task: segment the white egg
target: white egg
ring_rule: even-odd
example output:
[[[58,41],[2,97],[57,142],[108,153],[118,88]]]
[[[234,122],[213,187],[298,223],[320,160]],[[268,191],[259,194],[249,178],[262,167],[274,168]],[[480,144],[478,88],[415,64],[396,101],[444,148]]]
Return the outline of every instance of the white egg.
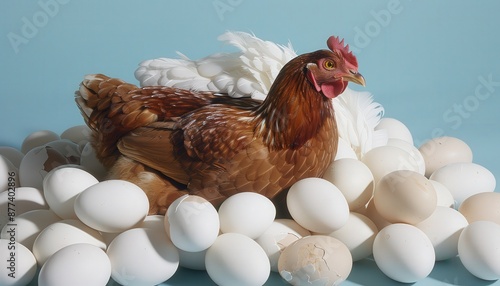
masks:
[[[20,164],[19,173],[20,185],[24,187],[33,187],[42,190],[43,188],[43,179],[49,172],[59,166],[69,164],[69,161],[55,149],[49,146],[40,146],[32,149],[24,156]]]
[[[24,155],[22,152],[17,149],[13,147],[7,146],[0,146],[0,155],[7,159],[8,160],[17,168],[19,168],[20,162],[21,162]]]
[[[110,261],[104,250],[91,244],[79,243],[67,246],[59,250],[50,257],[41,268],[38,279],[38,286],[44,286],[91,285],[106,285],[111,275],[111,268]]]
[[[169,234],[172,241],[176,247],[185,251],[196,252],[202,251],[210,247],[218,236],[220,227],[219,218],[217,211],[212,204],[202,197],[191,195],[184,195],[173,202],[168,208],[166,217],[169,221]]]
[[[290,187],[286,200],[288,209],[293,219],[303,227],[313,232],[327,234],[341,228],[347,222],[349,215],[349,207],[342,193],[337,187],[327,180],[319,178],[307,178],[298,181]]]
[[[220,229],[222,233],[230,233],[228,232],[240,233],[254,239],[261,235],[271,224],[274,220],[276,215],[276,209],[273,203],[266,197],[258,193],[246,192],[242,192],[234,195],[225,200],[221,205],[218,211],[220,220]]]
[[[46,175],[43,182],[44,195],[51,209],[60,217],[64,219],[76,219],[77,217],[75,213],[74,206],[76,198],[82,191],[89,187],[98,183],[99,181],[91,174],[79,168],[70,166],[62,166],[53,170]]]
[[[433,186],[425,176],[417,172],[406,170],[398,170],[388,174],[381,179],[376,186],[373,200],[378,213],[386,220],[393,223],[399,222],[413,224],[417,223],[429,217],[434,211],[437,205],[437,196]]]
[[[88,243],[103,249],[106,249],[106,245],[101,234],[82,223],[80,221],[68,219],[57,222],[50,225],[40,232],[40,233],[35,240],[33,246],[33,253],[38,262],[39,265],[43,265],[48,258],[56,252],[66,246],[78,243]]]
[[[41,191],[38,189],[30,187],[19,187],[14,190],[7,190],[0,193],[0,210],[2,210],[0,213],[0,227],[3,228],[5,224],[12,220],[17,216],[29,211],[39,209],[48,209],[49,207],[47,204]],[[9,214],[9,203],[14,203],[16,207],[12,208],[14,211]]]
[[[111,243],[108,247],[107,253],[111,263],[112,272],[111,273],[113,280],[123,285],[127,285],[131,286],[138,285],[157,285],[169,279],[176,271],[179,265],[179,255],[177,250],[164,232],[151,229],[141,228],[135,228],[126,231],[118,235]]]
[[[500,279],[500,225],[490,221],[476,221],[464,228],[460,236],[458,244],[458,251],[460,259],[462,263],[468,271],[477,277],[486,280],[495,280]]]
[[[412,225],[397,223],[388,226],[379,231],[374,241],[373,250],[373,255],[376,263],[382,272],[392,279],[404,283],[413,283],[426,277],[431,273],[435,263],[435,255],[433,246],[431,242],[424,232]]]
[[[473,159],[472,151],[466,143],[459,139],[454,137],[445,136],[434,138],[426,142],[419,147],[419,149],[425,161],[426,169],[425,175],[428,177],[436,170],[448,164],[462,162],[471,163]]]
[[[302,227],[293,220],[291,219],[276,219],[264,233],[255,240],[264,250],[269,258],[272,271],[278,272],[278,260],[281,253],[288,245],[303,237],[311,234],[309,231]]]
[[[412,144],[404,140],[397,138],[389,138],[387,144],[388,146],[392,146],[400,148],[404,150],[409,153],[412,158],[414,158],[418,166],[418,172],[424,175],[426,170],[425,161],[423,156],[417,148]]]
[[[449,259],[458,255],[458,242],[461,232],[468,224],[466,218],[456,210],[448,207],[438,206],[432,215],[423,221],[415,225],[418,228],[424,232],[428,236],[432,243],[435,251],[436,261]]]
[[[147,196],[141,188],[130,182],[122,180],[108,180],[90,186],[80,193],[75,200],[74,207],[77,217],[85,224],[97,230],[105,232],[121,232],[135,226],[144,220],[148,213],[149,209],[149,201]]]
[[[181,249],[178,249],[179,255],[179,265],[185,268],[196,270],[206,270],[205,261],[205,259],[206,253],[208,249],[202,251],[196,252],[191,252],[185,251]]]
[[[39,233],[49,225],[56,222],[62,220],[53,211],[44,209],[40,209],[38,210],[34,210],[21,214],[15,218],[15,226],[5,225],[2,230],[0,237],[3,238],[8,238],[13,231],[16,235],[16,241],[22,244],[29,249],[32,250],[34,242]]]
[[[352,269],[353,263],[349,250],[342,242],[335,238],[323,235],[312,235],[300,239],[285,248],[278,261],[278,268],[281,277],[289,283],[296,286],[303,285],[339,285],[348,277]]]
[[[351,146],[344,139],[340,138],[339,137],[338,144],[335,160],[338,160],[344,158],[358,159],[358,158],[355,152]]]
[[[5,286],[20,286],[29,285],[30,281],[35,277],[37,269],[37,264],[35,258],[29,249],[11,239],[0,239],[0,257],[2,267],[0,267],[0,285]]]
[[[90,142],[86,143],[81,152],[80,165],[87,171],[93,175],[99,180],[103,180],[106,176],[108,172],[107,168],[97,159],[96,153],[92,146]]]
[[[389,118],[385,117],[387,118],[382,118],[379,123],[375,128],[375,130],[386,130],[389,139],[391,138],[395,138],[403,140],[413,145],[413,139],[412,135],[407,126],[400,121],[396,119],[392,118]]]
[[[458,208],[465,199],[475,194],[485,192],[494,192],[496,185],[496,180],[493,174],[489,170],[482,166],[474,163],[453,163],[444,166],[435,171],[430,177],[431,180],[435,180],[444,185],[451,193],[455,201],[455,207]]]
[[[60,134],[61,139],[67,139],[77,144],[78,144],[83,141],[90,141],[92,132],[90,128],[86,125],[77,125],[79,126],[74,126],[69,128],[64,131]]]
[[[59,135],[51,131],[47,130],[39,130],[41,131],[36,131],[30,134],[23,140],[21,148],[21,152],[25,154],[26,154],[31,150],[34,148],[38,147],[50,142],[61,139]]]
[[[454,207],[455,205],[455,201],[452,194],[451,193],[443,184],[434,180],[429,180],[429,181],[433,186],[436,192],[437,198],[437,206]]]
[[[270,265],[269,260],[266,254],[259,244],[247,236],[237,233],[226,233],[219,236],[211,247],[207,251],[205,258],[206,271],[212,280],[218,285],[224,286],[225,285],[231,286],[236,285],[263,285],[267,280],[270,274]]]
[[[329,234],[329,236],[333,237],[345,244],[351,253],[353,261],[357,261],[372,255],[373,242],[378,231],[376,225],[368,217],[351,211],[347,223],[341,228]]]
[[[328,167],[323,176],[323,178],[334,184],[342,193],[347,201],[350,211],[355,210],[367,204],[373,195],[374,185],[374,178],[369,168],[362,162],[356,159],[346,158],[336,160]]]
[[[419,166],[414,157],[404,150],[400,148],[393,146],[380,146],[372,149],[365,154],[361,159],[361,160],[371,171],[373,175],[375,184],[384,176],[389,173],[398,170],[409,170],[417,172],[419,171]]]

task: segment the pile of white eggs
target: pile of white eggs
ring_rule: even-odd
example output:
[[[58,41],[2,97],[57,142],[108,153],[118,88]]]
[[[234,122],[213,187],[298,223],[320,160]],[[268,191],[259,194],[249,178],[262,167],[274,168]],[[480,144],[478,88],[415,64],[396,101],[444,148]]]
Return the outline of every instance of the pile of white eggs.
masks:
[[[338,154],[323,178],[307,178],[295,183],[288,192],[286,202],[291,218],[276,218],[276,208],[268,198],[255,193],[240,193],[229,198],[217,209],[202,197],[186,195],[176,200],[168,209],[166,215],[148,215],[149,203],[145,193],[136,185],[122,180],[104,180],[106,170],[98,161],[89,142],[90,132],[86,126],[75,126],[59,135],[49,131],[34,132],[25,139],[20,150],[9,147],[0,147],[0,189],[6,190],[0,194],[0,285],[27,285],[36,278],[39,286],[78,285],[106,285],[110,279],[122,285],[157,285],[171,278],[179,267],[205,271],[217,285],[264,285],[272,270],[292,285],[337,285],[348,278],[355,261],[372,257],[381,271],[390,278],[403,283],[411,283],[428,277],[436,261],[459,257],[466,269],[482,280],[500,279],[500,193],[495,192],[496,181],[491,172],[472,161],[472,151],[462,140],[450,137],[434,138],[416,149],[410,132],[400,121],[385,117],[377,128],[386,130],[389,139],[386,145],[373,148],[359,158],[345,141],[340,140]]]

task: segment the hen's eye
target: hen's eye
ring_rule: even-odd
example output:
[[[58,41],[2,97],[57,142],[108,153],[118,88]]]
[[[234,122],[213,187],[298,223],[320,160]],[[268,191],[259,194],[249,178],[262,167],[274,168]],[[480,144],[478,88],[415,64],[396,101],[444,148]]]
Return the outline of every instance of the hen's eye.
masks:
[[[335,68],[335,64],[334,62],[330,60],[325,60],[327,61],[324,61],[323,65],[325,69],[330,70]]]

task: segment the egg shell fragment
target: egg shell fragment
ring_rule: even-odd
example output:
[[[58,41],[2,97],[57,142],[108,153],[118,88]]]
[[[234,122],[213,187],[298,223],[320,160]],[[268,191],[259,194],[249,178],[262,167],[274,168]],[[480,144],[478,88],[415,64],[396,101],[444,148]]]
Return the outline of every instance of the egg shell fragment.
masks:
[[[253,239],[259,237],[271,224],[274,220],[276,215],[276,209],[273,203],[266,197],[258,193],[246,192],[242,192],[229,197],[221,205],[218,211],[220,222],[220,229],[222,233],[228,233],[230,232],[243,234]]]
[[[374,178],[369,168],[362,162],[356,159],[346,158],[336,160],[328,167],[323,176],[323,178],[334,184],[342,193],[347,201],[350,211],[355,210],[367,204],[373,195],[374,185]]]
[[[87,188],[100,182],[95,177],[77,166],[60,166],[47,174],[43,181],[43,192],[49,206],[58,216],[64,219],[76,219],[77,217],[74,209],[76,197]]]
[[[379,231],[374,241],[373,250],[373,254],[376,264],[383,273],[392,279],[404,283],[413,283],[428,276],[431,272],[435,264],[435,255],[433,246],[426,234],[416,227],[408,224],[396,223],[388,226]]]
[[[471,163],[473,159],[473,154],[471,148],[463,141],[454,137],[444,136],[440,137],[434,138],[422,144],[419,149],[424,159],[426,167],[425,175],[428,177],[438,169],[452,163],[457,163],[462,162],[467,163]]]
[[[278,273],[278,260],[281,253],[286,247],[301,238],[310,235],[311,233],[291,219],[276,219],[264,233],[255,240],[264,250],[269,258],[271,266],[271,270]]]
[[[89,227],[77,220],[68,219],[53,223],[40,232],[33,244],[33,253],[40,266],[44,264],[50,256],[51,256],[59,250],[66,246],[79,243],[86,243],[94,245],[102,249],[106,249],[106,245],[102,236],[99,232]]]
[[[469,223],[482,220],[487,221],[491,221],[496,223],[500,225],[500,193],[496,192],[486,192],[477,194],[471,196],[465,200],[463,202],[458,209],[459,212],[463,214]]]
[[[378,232],[377,226],[368,217],[351,211],[347,223],[341,228],[329,234],[329,236],[336,238],[347,246],[352,256],[353,261],[357,261],[372,255],[373,242]]]
[[[324,234],[330,233],[344,226],[348,219],[349,215],[349,207],[345,198],[340,190],[330,182],[321,178],[307,178],[298,181],[291,186],[287,195],[286,200],[287,206],[291,216],[298,224],[312,232]]]
[[[184,195],[173,202],[169,207],[167,211],[167,218],[169,221],[169,234],[172,241],[176,247],[185,251],[195,252],[199,252],[204,250],[211,246],[218,236],[220,227],[219,218],[217,211],[212,204],[202,197],[191,195]]]
[[[105,232],[121,232],[131,228],[143,221],[147,215],[149,210],[149,201],[147,196],[141,188],[130,182],[122,180],[107,180],[90,186],[80,193],[76,198],[74,207],[77,217],[84,223],[94,229]]]
[[[81,154],[79,146],[75,143],[69,140],[65,139],[59,139],[61,140],[56,140],[45,144],[45,146],[54,148],[57,151],[62,155],[68,160],[69,164],[80,164],[80,160]]]
[[[494,192],[496,185],[496,180],[493,174],[487,169],[479,164],[471,163],[451,163],[440,168],[433,173],[430,177],[431,180],[437,181],[444,185],[451,193],[455,201],[455,207],[459,208],[463,201],[472,195],[484,192]]]
[[[135,228],[126,231],[118,235],[111,243],[108,247],[107,252],[112,267],[111,278],[122,285],[138,286],[143,285],[157,285],[169,279],[177,271],[179,264],[179,255],[178,251],[164,232],[151,229],[141,228]]]
[[[24,187],[33,187],[42,190],[43,188],[43,180],[48,173],[59,166],[69,164],[69,161],[55,149],[49,146],[40,146],[32,149],[24,156],[20,164],[19,173],[20,185]]]
[[[2,239],[0,241],[0,257],[2,261],[0,269],[0,285],[5,286],[22,286],[29,285],[31,280],[35,277],[37,269],[37,263],[34,256],[30,250],[23,245],[9,239]],[[11,256],[13,252],[15,255]]]
[[[423,221],[414,225],[424,232],[428,236],[432,243],[435,251],[436,261],[444,260],[452,258],[458,255],[458,242],[461,232],[468,224],[466,218],[456,210],[448,207],[438,206],[432,215]]]
[[[269,260],[266,254],[259,244],[247,236],[239,233],[226,233],[219,236],[211,247],[207,250],[205,258],[206,271],[212,280],[218,285],[224,286],[243,285],[263,285],[267,280],[270,274],[270,265]]]
[[[475,221],[464,228],[460,236],[458,244],[458,251],[460,259],[465,268],[472,274],[477,277],[486,280],[495,280],[500,279],[500,225],[490,221]]]
[[[38,286],[64,286],[71,285],[75,286],[100,285],[106,285],[111,275],[111,266],[110,261],[104,250],[91,244],[80,243],[67,246],[59,250],[50,257],[41,268],[38,278]]]
[[[293,285],[338,285],[347,279],[352,269],[353,264],[351,254],[346,246],[337,239],[329,236],[321,235],[312,235],[300,239],[285,248],[278,261],[278,267],[281,277],[289,283]]]
[[[393,223],[401,222],[411,224],[419,223],[430,216],[436,208],[437,204],[437,196],[433,186],[425,176],[417,172],[405,170],[401,170],[392,172],[385,176],[378,182],[373,199],[378,213],[386,220]]]

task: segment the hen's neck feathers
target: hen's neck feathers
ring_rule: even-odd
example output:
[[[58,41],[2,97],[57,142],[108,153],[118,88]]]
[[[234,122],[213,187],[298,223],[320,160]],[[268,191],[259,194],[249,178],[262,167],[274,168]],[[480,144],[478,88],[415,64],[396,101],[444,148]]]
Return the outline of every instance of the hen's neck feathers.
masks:
[[[311,60],[312,54],[304,54],[293,59],[284,66],[276,78],[265,101],[255,110],[256,120],[256,134],[260,135],[269,148],[276,150],[285,148],[296,149],[302,146],[317,134],[327,119],[334,120],[334,112],[331,100],[330,100],[314,88],[307,79],[305,75],[305,67]]]

